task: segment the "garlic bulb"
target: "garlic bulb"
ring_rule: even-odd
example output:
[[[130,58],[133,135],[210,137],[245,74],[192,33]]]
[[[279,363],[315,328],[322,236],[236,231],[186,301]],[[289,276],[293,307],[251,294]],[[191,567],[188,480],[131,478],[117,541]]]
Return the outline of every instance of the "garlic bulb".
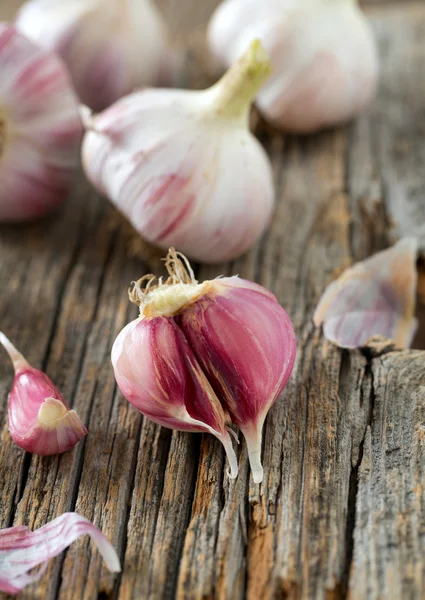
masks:
[[[151,0],[29,0],[19,12],[16,22],[18,29],[35,42],[60,54],[69,69],[74,86],[81,100],[95,111],[102,110],[137,87],[158,84],[167,65],[166,30],[161,17]]]
[[[8,353],[13,364],[15,372],[15,377],[8,401],[9,428],[12,439],[18,446],[31,453],[41,455],[49,455],[61,453],[70,449],[87,434],[87,430],[74,410],[70,410],[63,397],[49,377],[42,372],[32,367],[13,345],[4,334],[0,333],[0,342]]]
[[[135,285],[129,298],[140,306],[140,316],[122,330],[113,346],[112,361],[117,382],[124,396],[148,418],[166,427],[188,431],[206,431],[214,434],[223,443],[227,453],[233,477],[237,475],[237,465],[229,435],[225,427],[225,409],[230,415],[232,422],[240,428],[247,442],[249,458],[255,484],[263,480],[261,453],[262,430],[266,415],[288,381],[294,364],[296,349],[295,334],[289,317],[271,293],[257,284],[235,277],[229,277],[198,283],[184,256],[170,249],[166,263],[170,277],[164,284],[161,279],[157,284],[153,275],[147,275]]]
[[[23,220],[41,216],[49,212],[63,200],[70,187],[78,162],[78,150],[82,136],[82,126],[78,108],[78,103],[62,61],[55,54],[40,49],[7,24],[0,22],[0,221]]]
[[[254,42],[245,54],[216,85],[205,91],[147,89],[126,97],[98,116],[86,118],[88,131],[83,142],[83,164],[87,175],[97,188],[109,197],[145,239],[164,249],[175,244],[192,258],[206,262],[212,262],[231,259],[245,252],[264,231],[268,224],[274,204],[274,194],[271,167],[264,149],[249,131],[248,122],[251,101],[269,73],[269,61],[259,42]]]
[[[373,36],[366,19],[357,4],[357,0],[225,0],[218,8],[210,22],[208,34],[210,48],[217,59],[225,66],[233,63],[245,50],[253,38],[260,38],[271,58],[274,67],[272,76],[259,93],[257,99],[258,107],[269,121],[286,131],[306,133],[342,122],[355,116],[371,99],[376,91],[378,71],[378,60]]]

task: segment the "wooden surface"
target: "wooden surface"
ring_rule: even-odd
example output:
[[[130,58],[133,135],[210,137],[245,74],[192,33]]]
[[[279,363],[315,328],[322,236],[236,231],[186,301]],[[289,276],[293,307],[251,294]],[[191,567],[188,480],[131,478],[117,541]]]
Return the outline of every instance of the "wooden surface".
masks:
[[[199,279],[234,273],[256,280],[273,291],[293,318],[299,340],[297,364],[291,381],[266,421],[264,443],[265,483],[256,487],[249,477],[245,445],[239,445],[240,473],[236,481],[227,480],[222,446],[212,436],[190,435],[162,429],[144,419],[117,392],[109,357],[114,336],[137,312],[127,301],[128,282],[159,266],[157,257],[131,258],[129,250],[134,235],[121,217],[80,178],[62,213],[36,225],[0,228],[0,325],[33,364],[46,370],[88,426],[89,436],[72,451],[59,457],[30,457],[11,443],[7,428],[7,394],[13,378],[5,353],[0,355],[0,527],[23,523],[34,529],[66,511],[75,510],[95,522],[115,544],[123,560],[123,574],[111,577],[88,539],[78,540],[59,558],[52,561],[42,581],[20,595],[26,599],[213,599],[405,599],[422,600],[425,596],[425,351],[400,351],[383,342],[363,351],[343,352],[325,342],[310,320],[323,288],[339,269],[389,244],[398,235],[397,216],[401,214],[404,234],[418,224],[425,205],[424,161],[425,77],[425,4],[401,3],[375,6],[368,11],[378,38],[383,64],[383,79],[376,103],[352,125],[304,139],[284,137],[259,124],[256,128],[272,159],[278,198],[275,220],[261,243],[235,264],[198,268]],[[189,39],[187,80],[194,85],[207,78],[199,52],[202,29],[217,1],[162,0],[162,7],[180,40]],[[9,17],[16,3],[2,0],[0,17]],[[423,329],[414,346],[425,348]]]

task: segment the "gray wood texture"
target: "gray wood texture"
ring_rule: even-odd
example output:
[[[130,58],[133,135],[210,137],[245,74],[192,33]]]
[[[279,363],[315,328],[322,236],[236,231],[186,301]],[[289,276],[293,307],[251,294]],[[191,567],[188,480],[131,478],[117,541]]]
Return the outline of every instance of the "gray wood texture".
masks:
[[[7,425],[7,394],[13,378],[5,353],[0,356],[0,527],[23,524],[35,529],[65,511],[74,510],[94,521],[115,544],[123,561],[122,575],[110,576],[88,538],[78,540],[59,558],[53,560],[40,583],[27,588],[20,598],[31,600],[115,598],[119,600],[206,599],[415,599],[425,598],[425,351],[425,275],[418,307],[422,325],[413,351],[401,351],[381,339],[364,350],[348,352],[336,349],[312,326],[311,315],[326,284],[344,267],[391,243],[399,234],[412,234],[425,223],[424,134],[425,96],[425,4],[401,2],[376,5],[367,10],[379,42],[383,75],[378,98],[364,114],[347,126],[307,138],[285,137],[254,118],[256,130],[272,159],[278,198],[275,219],[261,243],[235,263],[198,268],[199,279],[234,273],[255,280],[272,290],[292,317],[298,336],[297,362],[292,379],[266,420],[263,457],[266,478],[260,487],[250,480],[245,445],[239,445],[240,474],[236,482],[226,479],[224,450],[213,437],[172,432],[154,425],[132,408],[116,389],[109,357],[113,338],[137,312],[126,298],[129,281],[160,267],[159,254],[136,242],[132,230],[107,202],[96,194],[80,175],[65,208],[47,220],[27,226],[0,226],[0,325],[33,365],[47,371],[89,428],[89,435],[68,454],[46,458],[27,455],[10,441]],[[199,86],[211,80],[201,34],[217,0],[164,0],[160,3],[187,61],[185,84]],[[0,18],[9,18],[18,2],[2,0]]]

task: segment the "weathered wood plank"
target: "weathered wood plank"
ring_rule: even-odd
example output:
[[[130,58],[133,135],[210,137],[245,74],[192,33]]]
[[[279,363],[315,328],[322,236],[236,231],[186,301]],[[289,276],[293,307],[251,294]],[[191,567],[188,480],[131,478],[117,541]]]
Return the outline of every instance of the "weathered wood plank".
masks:
[[[129,231],[120,217],[83,182],[63,211],[48,221],[27,227],[0,228],[0,306],[3,328],[37,366],[44,366],[88,425],[90,435],[69,454],[48,459],[27,456],[10,442],[7,430],[6,396],[12,377],[7,360],[0,362],[0,415],[3,429],[0,453],[0,525],[24,523],[37,527],[66,510],[75,509],[92,520],[113,540],[123,559],[124,570],[120,577],[109,576],[87,539],[76,542],[63,557],[52,562],[41,584],[29,587],[21,597],[31,599],[115,597],[121,599],[278,598],[374,598],[420,597],[424,587],[425,498],[423,489],[425,353],[416,352],[341,352],[323,340],[311,323],[311,315],[325,285],[340,269],[391,242],[390,215],[394,219],[394,198],[401,198],[404,206],[421,210],[420,183],[424,145],[415,125],[425,106],[423,87],[425,9],[417,3],[404,7],[373,8],[371,12],[383,59],[383,81],[378,101],[352,125],[303,140],[278,135],[260,124],[258,131],[272,159],[278,195],[276,217],[261,243],[238,262],[200,269],[200,279],[233,273],[256,280],[271,289],[292,315],[300,342],[294,377],[267,419],[264,437],[265,482],[259,487],[251,483],[244,444],[239,445],[240,475],[234,483],[226,479],[224,451],[213,437],[170,432],[143,419],[116,391],[109,356],[113,337],[135,313],[125,297],[128,283],[148,270],[144,263],[128,257]],[[160,4],[180,42],[201,36],[201,30],[217,2],[161,0]],[[188,81],[207,81],[203,60],[189,52]],[[403,220],[403,233],[413,220]],[[408,154],[398,151],[400,139]]]
[[[351,598],[399,598],[422,599],[425,595],[425,490],[424,486],[425,470],[425,358],[423,352],[391,352],[373,360],[371,374],[373,385],[373,419],[365,437],[363,457],[359,472],[359,485],[357,500],[354,556],[350,579],[349,593]]]

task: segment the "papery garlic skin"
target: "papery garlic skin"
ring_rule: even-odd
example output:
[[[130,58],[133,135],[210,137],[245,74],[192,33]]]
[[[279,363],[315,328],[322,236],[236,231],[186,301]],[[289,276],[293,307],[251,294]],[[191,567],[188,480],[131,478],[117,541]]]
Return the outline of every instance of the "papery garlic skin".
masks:
[[[173,320],[160,316],[136,319],[123,329],[114,343],[111,356],[117,383],[121,391],[128,401],[151,420],[163,426],[184,431],[213,433],[223,444],[228,456],[233,478],[237,476],[237,464],[230,437],[225,425],[225,417],[221,406],[182,333]]]
[[[130,299],[140,306],[140,318],[125,327],[116,340],[112,352],[112,360],[118,385],[126,398],[147,416],[158,423],[168,427],[190,431],[210,431],[224,443],[231,465],[234,459],[225,436],[224,409],[229,413],[233,423],[239,426],[247,442],[249,458],[255,483],[262,482],[261,447],[263,423],[269,410],[287,383],[294,365],[296,350],[295,333],[288,315],[269,291],[259,285],[236,277],[220,278],[200,284],[196,281],[184,257],[170,248],[166,263],[171,278],[154,286],[154,276],[147,276],[138,282],[130,293]]]
[[[207,91],[159,90],[144,90],[126,97],[101,114],[85,120],[87,131],[83,145],[83,163],[86,174],[96,187],[109,198],[146,240],[164,249],[176,245],[190,257],[205,262],[228,260],[242,254],[260,237],[269,223],[274,203],[274,191],[271,167],[265,151],[247,128],[251,98],[268,73],[269,64],[261,49],[256,46],[247,53],[241,67],[237,65],[218,83]]]
[[[57,52],[64,60],[70,72],[74,86],[82,102],[96,111],[102,110],[135,88],[159,83],[171,57],[167,59],[167,32],[161,16],[151,0],[60,0],[32,0],[25,4],[18,14],[16,24],[19,30],[41,46]]]
[[[82,128],[77,99],[72,89],[66,69],[61,60],[52,53],[38,48],[8,24],[0,23],[0,179],[0,221],[18,221],[40,217],[56,208],[64,199],[71,185],[78,163],[78,150],[82,135]]]
[[[0,591],[9,594],[18,594],[28,585],[40,580],[46,570],[49,560],[58,555],[82,535],[89,535],[96,546],[110,572],[116,573],[121,571],[120,561],[116,550],[102,532],[92,523],[85,518],[76,513],[65,513],[31,533],[26,526],[16,526],[0,530]]]
[[[272,76],[257,95],[257,105],[266,118],[277,127],[289,132],[308,133],[351,119],[372,99],[376,92],[379,68],[376,46],[369,25],[356,0],[259,0],[226,0],[216,10],[209,25],[208,36],[210,49],[220,63],[227,66],[243,53],[253,38],[259,38],[270,56],[274,67]]]
[[[52,455],[64,452],[70,449],[87,434],[87,430],[74,410],[70,410],[62,395],[47,375],[31,366],[4,335],[0,332],[0,342],[8,353],[14,365],[15,375],[8,401],[9,430],[12,439],[18,446],[31,453],[41,455]]]
[[[261,463],[261,443],[263,426],[267,413],[286,385],[293,369],[296,353],[296,343],[295,334],[289,317],[273,295],[254,283],[234,277],[210,281],[207,292],[182,309],[177,320],[208,379],[222,403],[229,412],[232,420],[241,430],[247,442],[249,458],[255,484],[263,480],[263,469]]]
[[[418,239],[411,237],[404,237],[392,246],[371,256],[347,269],[334,281],[329,284],[322,296],[313,317],[314,324],[318,327],[322,325],[325,337],[334,344],[344,348],[357,348],[366,345],[369,339],[376,336],[383,336],[394,341],[400,348],[410,348],[418,327],[418,322],[415,315],[418,275],[416,265],[418,250]]]

